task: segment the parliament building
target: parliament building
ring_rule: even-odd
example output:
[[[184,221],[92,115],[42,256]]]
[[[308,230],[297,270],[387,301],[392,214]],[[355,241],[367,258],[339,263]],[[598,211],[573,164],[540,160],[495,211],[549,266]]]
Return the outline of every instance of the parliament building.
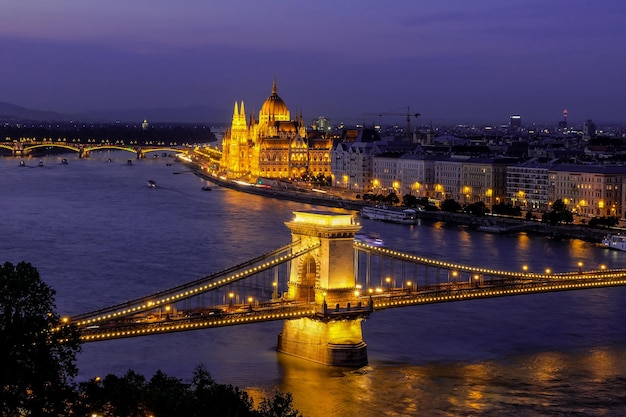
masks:
[[[285,102],[278,96],[276,82],[274,81],[271,94],[262,105],[257,119],[252,115],[246,116],[243,100],[239,105],[235,102],[231,126],[225,133],[222,144],[221,170],[230,178],[237,178],[255,182],[259,177],[283,179],[300,178],[304,175],[317,176],[321,174],[330,178],[332,140],[318,131],[308,131],[301,114],[293,120]]]

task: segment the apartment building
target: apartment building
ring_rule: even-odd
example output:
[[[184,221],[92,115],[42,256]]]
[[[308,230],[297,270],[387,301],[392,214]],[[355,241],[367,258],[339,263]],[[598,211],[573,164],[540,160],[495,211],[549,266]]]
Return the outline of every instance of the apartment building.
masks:
[[[550,180],[549,171],[553,164],[544,164],[534,161],[507,167],[506,184],[506,198],[511,204],[533,211],[545,211],[549,210],[551,202],[550,189]]]
[[[565,203],[569,210],[576,214],[592,217],[617,216],[624,219],[624,183],[626,179],[626,166],[585,165],[559,164],[552,167],[549,172],[550,190],[550,198],[552,203],[559,198]]]

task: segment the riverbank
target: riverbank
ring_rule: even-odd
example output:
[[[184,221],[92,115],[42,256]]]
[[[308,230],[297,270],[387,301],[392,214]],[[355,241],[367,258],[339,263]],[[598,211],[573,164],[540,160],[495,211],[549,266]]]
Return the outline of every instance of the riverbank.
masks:
[[[593,228],[586,225],[570,224],[549,225],[540,221],[530,221],[520,218],[493,216],[477,217],[462,213],[455,213],[440,211],[419,211],[415,214],[421,221],[432,222],[442,222],[468,226],[479,231],[495,233],[514,233],[523,232],[557,238],[575,238],[595,243],[599,243],[607,233],[618,233],[622,229]],[[194,174],[217,185],[238,191],[268,197],[315,205],[359,211],[369,204],[362,201],[347,199],[334,195],[315,193],[311,192],[261,187],[226,180],[204,170],[201,165],[193,162],[183,162],[192,169]]]
[[[314,205],[320,205],[328,207],[339,208],[359,211],[365,204],[364,202],[345,199],[332,195],[292,190],[284,190],[273,188],[258,187],[251,184],[248,185],[223,179],[213,174],[208,173],[198,166],[194,164],[194,174],[219,186],[232,189],[238,191],[262,196]]]

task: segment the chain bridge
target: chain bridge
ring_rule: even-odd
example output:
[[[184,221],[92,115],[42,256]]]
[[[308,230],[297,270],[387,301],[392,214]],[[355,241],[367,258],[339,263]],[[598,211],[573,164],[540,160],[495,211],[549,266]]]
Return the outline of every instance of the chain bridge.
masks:
[[[64,319],[78,327],[84,343],[124,338],[279,320],[283,321],[283,330],[278,336],[278,351],[330,365],[361,366],[367,363],[366,345],[363,339],[361,322],[370,315],[385,309],[488,298],[626,285],[626,269],[583,270],[581,264],[576,271],[535,273],[527,271],[505,271],[439,261],[356,240],[355,236],[361,227],[351,214],[307,210],[294,212],[294,218],[284,224],[293,232],[291,243],[247,261],[184,284],[136,299]]]

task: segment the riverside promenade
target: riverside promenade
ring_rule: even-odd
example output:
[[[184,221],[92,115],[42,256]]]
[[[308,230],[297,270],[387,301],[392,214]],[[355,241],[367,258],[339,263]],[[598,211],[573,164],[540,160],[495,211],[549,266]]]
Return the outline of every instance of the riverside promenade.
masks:
[[[245,185],[240,183],[222,179],[203,170],[201,167],[195,166],[194,173],[198,176],[217,185],[239,191],[262,196],[314,205],[320,205],[328,207],[339,208],[358,211],[364,206],[369,204],[361,201],[343,198],[335,195],[287,189],[256,187],[253,185]]]
[[[570,224],[549,225],[540,221],[530,221],[520,218],[497,216],[478,217],[462,213],[455,213],[440,211],[418,211],[416,215],[420,220],[428,222],[443,222],[451,224],[465,225],[477,229],[487,223],[496,224],[504,229],[511,229],[510,233],[523,232],[557,238],[574,238],[596,243],[601,242],[602,238],[609,233],[617,233],[624,230],[616,228],[593,228],[586,225]],[[329,194],[319,193],[306,190],[298,190],[257,187],[227,180],[206,171],[200,163],[184,161],[185,165],[189,166],[196,175],[217,185],[242,192],[273,198],[315,205],[358,211],[370,204],[362,201]]]

